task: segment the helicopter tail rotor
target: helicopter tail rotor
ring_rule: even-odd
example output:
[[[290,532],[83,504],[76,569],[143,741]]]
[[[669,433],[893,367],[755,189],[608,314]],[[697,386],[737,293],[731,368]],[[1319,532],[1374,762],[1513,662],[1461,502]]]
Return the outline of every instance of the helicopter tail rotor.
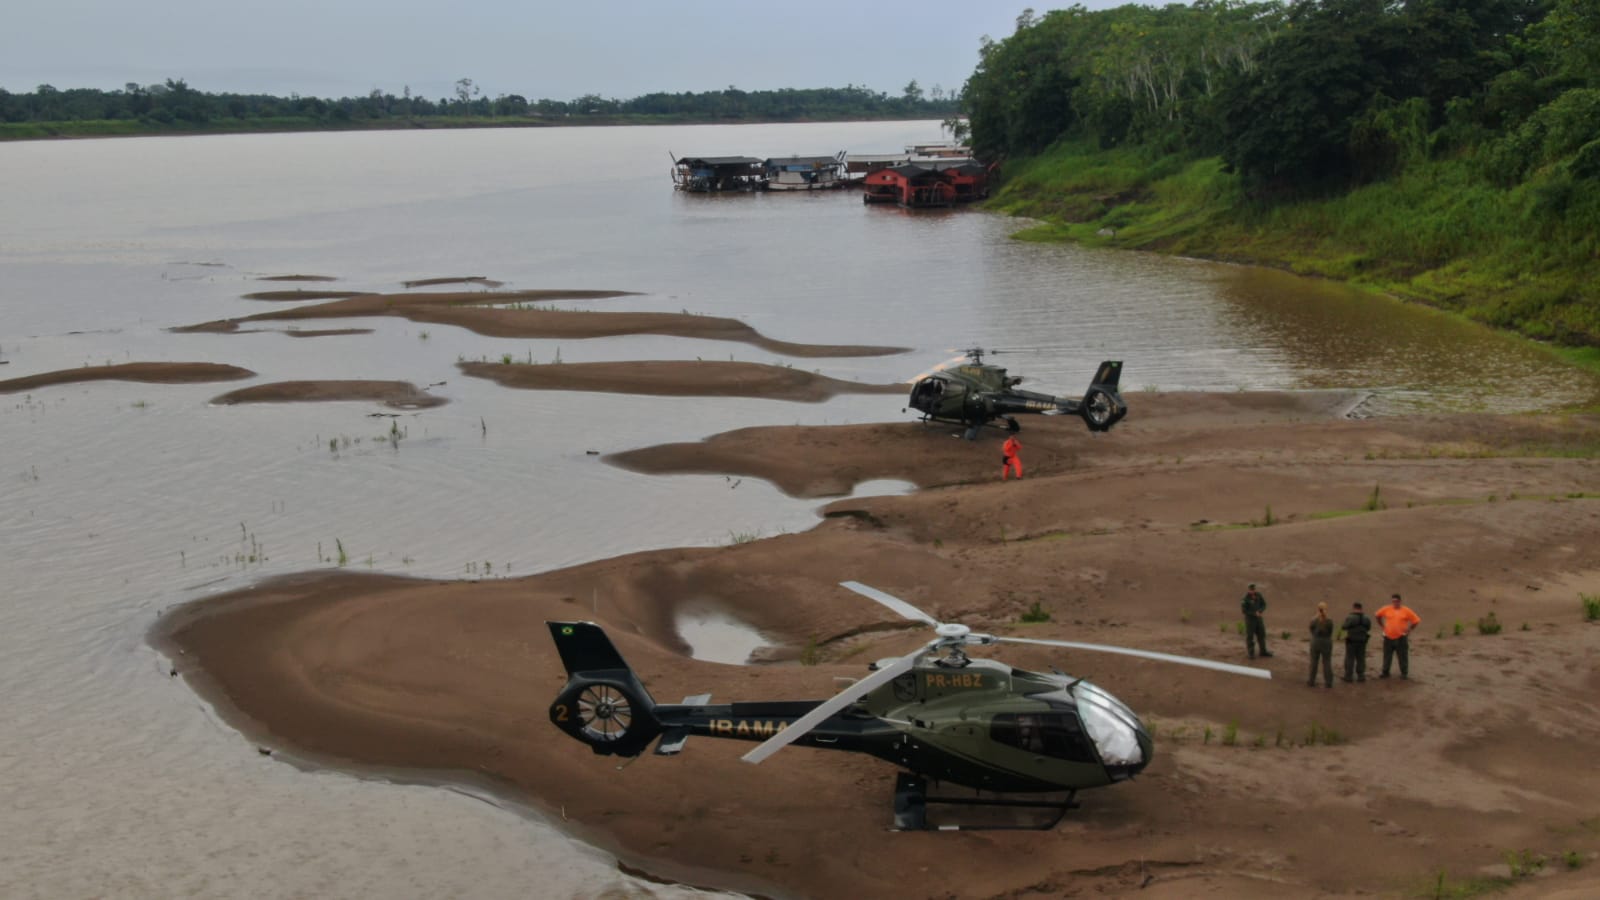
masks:
[[[1108,360],[1101,363],[1090,386],[1076,410],[1091,431],[1098,432],[1107,431],[1127,414],[1128,408],[1118,391],[1122,368],[1122,362]]]
[[[656,703],[600,627],[590,622],[546,622],[570,679],[550,706],[551,722],[570,736],[588,746],[598,755],[638,756],[664,728],[654,713]]]

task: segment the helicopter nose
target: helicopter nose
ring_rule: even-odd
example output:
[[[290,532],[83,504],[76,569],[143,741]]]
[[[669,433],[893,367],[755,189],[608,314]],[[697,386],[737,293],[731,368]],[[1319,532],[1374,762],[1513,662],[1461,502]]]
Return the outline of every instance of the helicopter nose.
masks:
[[[1136,732],[1137,741],[1140,748],[1140,759],[1137,763],[1117,764],[1107,764],[1106,768],[1110,781],[1114,783],[1130,779],[1144,770],[1150,762],[1153,755],[1153,741],[1142,725]]]
[[[1083,724],[1112,782],[1128,779],[1144,769],[1152,755],[1153,744],[1147,729],[1131,710],[1110,694],[1087,682],[1081,682],[1075,691]]]

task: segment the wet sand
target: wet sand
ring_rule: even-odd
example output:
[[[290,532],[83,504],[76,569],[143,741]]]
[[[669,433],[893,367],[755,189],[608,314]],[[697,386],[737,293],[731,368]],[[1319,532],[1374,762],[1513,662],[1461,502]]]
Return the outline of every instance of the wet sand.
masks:
[[[866,394],[903,393],[908,389],[901,384],[869,384],[841,380],[794,368],[753,363],[659,360],[597,363],[560,363],[535,365],[473,362],[457,363],[465,374],[494,381],[503,386],[524,389],[583,391],[640,394],[658,396],[721,396],[754,397],[802,402],[820,402],[844,393]]]
[[[490,337],[578,339],[647,334],[742,342],[782,355],[807,358],[879,356],[905,352],[905,348],[867,345],[819,345],[790,343],[769,338],[736,319],[678,313],[578,311],[531,307],[499,307],[494,304],[526,304],[564,300],[591,300],[630,296],[631,292],[587,290],[527,290],[502,292],[480,291],[362,295],[325,303],[173,328],[176,333],[236,333],[241,323],[370,316],[399,316],[415,322],[454,325]]]
[[[338,299],[343,299],[365,295],[369,292],[349,291],[282,290],[284,291],[273,291],[253,292],[242,295],[243,299],[281,302]]]
[[[13,393],[54,385],[105,380],[117,380],[150,383],[197,383],[236,380],[252,377],[256,374],[250,370],[230,365],[200,362],[137,362],[102,366],[89,366],[43,373],[0,381],[0,393]]]
[[[290,337],[305,338],[367,334],[373,333],[373,329],[359,328],[327,329],[318,329],[304,330],[292,328],[280,332]]]
[[[430,394],[408,382],[367,380],[324,380],[320,381],[285,381],[253,386],[224,394],[212,399],[211,403],[225,405],[255,403],[310,402],[352,400],[376,401],[395,409],[417,409],[438,406],[448,402],[446,398]]]
[[[999,483],[997,440],[970,443],[913,422],[841,428],[750,428],[697,445],[641,452],[666,471],[727,471],[768,478],[808,497],[866,477],[898,477],[928,487],[909,496],[837,500],[814,531],[715,548],[640,553],[532,577],[478,582],[425,581],[331,570],[291,576],[172,611],[152,635],[187,679],[253,739],[314,762],[393,778],[483,784],[543,807],[556,822],[657,876],[779,896],[1013,897],[1135,892],[1155,897],[1410,894],[1508,873],[1505,854],[1525,850],[1551,861],[1527,895],[1592,890],[1600,835],[1600,624],[1584,624],[1578,593],[1600,594],[1600,421],[1593,416],[1442,416],[1354,421],[1336,415],[1355,398],[1335,395],[1133,395],[1129,420],[1098,439],[1069,417],[1023,419],[1027,481]],[[737,761],[749,744],[693,738],[680,758],[645,757],[623,769],[554,731],[545,709],[566,679],[542,622],[550,618],[600,621],[659,701],[710,690],[714,701],[822,698],[877,658],[910,651],[928,635],[835,584],[859,579],[980,630],[1116,644],[1244,662],[1237,601],[1247,580],[1265,589],[1274,681],[1261,682],[1119,657],[1024,647],[993,655],[1027,669],[1055,665],[1092,678],[1137,709],[1157,736],[1154,762],[1135,782],[1081,795],[1082,806],[1052,832],[887,833],[893,767],[855,755],[792,747],[757,767]],[[1305,627],[1322,599],[1341,618],[1353,599],[1379,604],[1395,590],[1423,617],[1412,652],[1412,679],[1307,688]],[[673,625],[678,609],[718,608],[781,642],[768,665],[733,667],[691,660]],[[1052,620],[1021,626],[1019,615],[1037,601]],[[1505,631],[1480,635],[1474,623],[1492,610]],[[815,667],[792,663],[812,640],[822,656]],[[1570,851],[1591,866],[1571,873],[1559,860]]]
[[[492,288],[500,288],[504,283],[484,276],[456,276],[454,277],[434,277],[403,281],[403,286],[408,289],[419,287],[444,285],[449,284],[476,284]]]

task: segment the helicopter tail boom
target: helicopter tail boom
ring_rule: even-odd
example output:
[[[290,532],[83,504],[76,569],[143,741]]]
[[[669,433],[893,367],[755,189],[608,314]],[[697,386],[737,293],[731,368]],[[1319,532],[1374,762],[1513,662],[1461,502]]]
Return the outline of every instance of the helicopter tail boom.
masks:
[[[599,625],[588,622],[546,622],[570,679],[550,706],[551,723],[598,754],[637,757],[659,736],[655,755],[678,755],[691,735],[751,741],[768,741],[800,721],[808,725],[780,743],[803,738],[808,745],[851,750],[864,749],[890,759],[888,744],[895,732],[873,720],[833,721],[816,728],[827,715],[812,715],[822,701],[783,701],[711,705],[709,693],[686,696],[681,704],[657,704]]]
[[[1064,398],[1014,388],[994,399],[993,412],[998,415],[1011,415],[1021,413],[1040,413],[1048,415],[1079,415],[1091,431],[1100,432],[1107,431],[1127,414],[1127,406],[1118,391],[1122,367],[1121,361],[1102,361],[1083,399]]]

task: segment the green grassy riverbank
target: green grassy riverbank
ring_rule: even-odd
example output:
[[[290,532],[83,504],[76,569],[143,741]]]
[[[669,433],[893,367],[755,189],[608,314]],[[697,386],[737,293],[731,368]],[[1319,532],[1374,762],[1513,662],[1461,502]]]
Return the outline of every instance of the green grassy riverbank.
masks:
[[[1443,160],[1415,164],[1393,178],[1321,198],[1272,200],[1249,196],[1238,176],[1225,172],[1220,159],[1164,155],[1140,148],[1101,150],[1086,142],[1061,142],[1037,156],[1010,164],[1003,189],[988,204],[991,209],[1042,220],[1019,238],[1137,249],[1282,268],[1306,275],[1335,279],[1450,311],[1545,342],[1570,361],[1600,371],[1600,186],[1556,173],[1505,189],[1485,184],[1465,161]]]

